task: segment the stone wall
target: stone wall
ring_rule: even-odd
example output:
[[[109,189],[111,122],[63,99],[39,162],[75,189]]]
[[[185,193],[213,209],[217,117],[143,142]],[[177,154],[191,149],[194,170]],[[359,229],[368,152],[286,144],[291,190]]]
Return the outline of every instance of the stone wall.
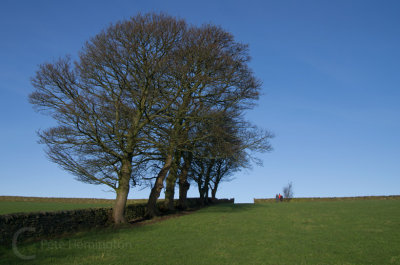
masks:
[[[363,200],[399,200],[400,196],[398,195],[391,195],[389,196],[368,196],[348,197],[313,197],[305,198],[307,197],[301,198],[293,198],[289,200],[292,202],[297,202],[318,201],[342,201]],[[274,198],[254,198],[254,203],[272,203],[276,201],[276,199]]]
[[[0,245],[6,245],[10,246],[14,237],[18,236],[18,242],[43,238],[50,238],[56,236],[93,228],[104,227],[112,225],[112,208],[91,208],[65,211],[43,212],[21,213],[0,215]],[[144,218],[146,207],[146,203],[130,204],[126,208],[125,216],[128,221],[132,221]],[[200,200],[197,198],[188,198],[188,208],[194,208],[200,206]],[[220,199],[212,202],[212,204],[217,203],[233,203],[234,199]],[[163,202],[158,202],[158,207],[161,212],[165,212],[165,210]]]

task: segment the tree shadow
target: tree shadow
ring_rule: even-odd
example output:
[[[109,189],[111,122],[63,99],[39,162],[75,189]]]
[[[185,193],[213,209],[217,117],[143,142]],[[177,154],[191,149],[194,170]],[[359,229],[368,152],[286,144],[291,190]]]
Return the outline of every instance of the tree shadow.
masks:
[[[56,260],[60,259],[61,260],[67,256],[72,257],[76,257],[88,252],[93,256],[106,252],[115,251],[121,251],[133,247],[132,242],[122,242],[119,235],[127,229],[134,229],[138,231],[148,230],[150,226],[137,229],[131,225],[127,224],[119,227],[109,227],[95,228],[88,230],[54,236],[50,238],[37,239],[33,241],[24,242],[17,244],[18,251],[17,255],[14,250],[9,246],[0,246],[0,264],[38,264],[47,263],[49,259]]]

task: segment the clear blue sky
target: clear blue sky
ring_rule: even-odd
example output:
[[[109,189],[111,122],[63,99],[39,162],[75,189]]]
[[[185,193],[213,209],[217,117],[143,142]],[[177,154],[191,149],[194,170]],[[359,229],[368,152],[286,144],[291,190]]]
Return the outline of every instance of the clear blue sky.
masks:
[[[88,39],[113,22],[127,18],[140,12],[161,11],[183,18],[194,24],[211,23],[220,25],[234,34],[237,40],[249,44],[252,57],[251,67],[263,83],[263,94],[257,107],[246,116],[256,124],[272,131],[276,136],[272,141],[275,151],[258,156],[264,161],[264,167],[238,173],[236,180],[222,185],[218,197],[235,197],[238,202],[250,202],[255,197],[273,197],[289,181],[293,181],[295,196],[330,196],[387,195],[400,194],[400,1],[394,1],[219,1],[48,1],[3,1],[0,6],[0,195],[83,197],[113,198],[114,194],[105,187],[80,183],[46,159],[42,146],[37,143],[36,131],[55,124],[50,118],[34,112],[27,98],[32,89],[30,80],[41,63],[69,54],[74,56]],[[132,189],[129,198],[146,198],[149,190]],[[194,186],[188,195],[197,196]]]

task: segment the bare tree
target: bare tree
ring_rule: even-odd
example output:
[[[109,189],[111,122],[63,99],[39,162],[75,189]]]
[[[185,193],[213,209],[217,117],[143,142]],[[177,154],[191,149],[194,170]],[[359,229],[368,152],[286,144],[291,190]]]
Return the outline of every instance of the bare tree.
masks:
[[[283,195],[285,199],[285,200],[289,201],[293,198],[294,194],[293,191],[293,187],[292,182],[289,182],[283,189]]]
[[[211,197],[215,200],[217,191],[221,182],[232,180],[232,174],[239,171],[244,168],[251,168],[251,161],[255,161],[257,164],[261,165],[260,161],[255,157],[253,153],[258,152],[264,152],[272,150],[269,140],[274,136],[270,132],[259,129],[244,120],[240,112],[232,111],[224,111],[215,113],[217,117],[213,123],[204,125],[208,130],[213,132],[212,136],[205,141],[198,143],[199,147],[195,150],[194,161],[191,170],[191,178],[197,183],[199,191],[200,198],[207,202],[209,195],[211,189]]]
[[[165,15],[147,14],[134,17],[127,21],[119,22],[103,31],[87,42],[79,55],[79,59],[72,64],[68,58],[41,65],[32,81],[35,91],[30,96],[30,102],[39,109],[49,114],[58,122],[57,126],[39,133],[41,143],[46,144],[49,158],[66,170],[77,176],[78,180],[94,184],[104,184],[116,191],[116,199],[113,211],[114,223],[125,223],[124,212],[130,185],[136,183],[135,173],[143,159],[143,153],[146,148],[143,131],[153,120],[167,110],[176,100],[177,91],[170,89],[169,79],[171,59],[186,27],[185,22]]]
[[[192,132],[199,123],[212,122],[214,117],[213,111],[220,109],[227,109],[231,108],[244,109],[249,108],[258,97],[260,87],[260,83],[253,75],[246,65],[249,60],[247,46],[235,41],[232,35],[218,27],[210,25],[199,27],[192,26],[185,32],[180,45],[171,62],[170,74],[171,88],[176,91],[177,99],[163,115],[159,115],[154,123],[153,131],[148,135],[158,152],[164,153],[164,165],[156,179],[149,198],[148,207],[148,215],[154,215],[156,201],[166,180],[166,204],[169,209],[173,209],[174,192],[178,177],[178,173],[181,167],[185,167],[182,157],[184,152],[193,152],[197,141],[204,141],[211,136],[213,132],[205,131],[201,134],[196,134]],[[182,186],[186,182],[183,177],[186,173],[182,169]]]
[[[236,41],[232,35],[219,27],[211,25],[187,26],[185,22],[163,14],[149,14],[134,16],[129,20],[116,23],[89,40],[79,54],[79,59],[73,62],[67,57],[54,62],[41,65],[32,81],[35,90],[30,96],[30,101],[38,110],[50,115],[57,121],[58,125],[39,133],[40,142],[46,145],[46,151],[49,158],[83,182],[106,185],[116,192],[116,200],[113,209],[113,219],[115,223],[125,223],[124,212],[130,187],[151,181],[152,187],[147,207],[149,217],[157,214],[156,202],[166,181],[166,205],[172,210],[175,186],[179,178],[181,204],[185,208],[188,185],[188,175],[197,169],[201,193],[207,197],[211,181],[214,196],[220,181],[239,166],[243,166],[234,154],[243,150],[262,151],[269,149],[268,134],[258,135],[251,130],[241,128],[250,126],[240,118],[246,110],[252,108],[259,95],[261,85],[247,65],[250,59],[247,46]],[[233,124],[223,126],[226,133],[216,127],[228,112]],[[147,173],[157,170],[153,177],[142,177]],[[243,162],[251,156],[245,151]]]

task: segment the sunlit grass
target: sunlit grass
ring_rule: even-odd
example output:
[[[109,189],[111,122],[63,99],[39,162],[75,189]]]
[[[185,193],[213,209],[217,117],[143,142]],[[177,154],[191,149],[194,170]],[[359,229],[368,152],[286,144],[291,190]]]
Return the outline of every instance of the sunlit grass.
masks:
[[[93,203],[75,203],[53,202],[22,202],[18,201],[14,202],[4,201],[0,201],[0,214],[5,214],[23,212],[51,211],[68,210],[88,208],[97,207],[107,207],[112,206],[111,204]]]
[[[7,214],[24,212],[25,213],[31,212],[46,211],[59,211],[89,208],[110,207],[114,204],[114,200],[104,199],[75,198],[55,198],[33,197],[24,197],[0,196],[0,214]],[[147,199],[129,199],[127,204],[143,203],[147,202]]]

